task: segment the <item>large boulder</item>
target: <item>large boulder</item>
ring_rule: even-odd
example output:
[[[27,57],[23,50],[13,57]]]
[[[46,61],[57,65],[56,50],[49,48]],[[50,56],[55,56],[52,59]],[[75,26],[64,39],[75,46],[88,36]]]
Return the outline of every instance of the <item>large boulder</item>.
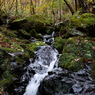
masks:
[[[70,20],[66,20],[66,21],[55,24],[55,29],[56,35],[54,36],[59,36],[63,38],[67,38],[75,36],[95,36],[95,30],[94,32],[95,26],[95,15],[90,13],[85,13],[81,15],[76,13],[77,14],[75,14],[69,18],[71,19]]]
[[[10,27],[8,28],[16,30],[22,29],[28,32],[29,32],[33,29],[37,30],[35,31],[39,33],[44,33],[46,28],[46,26],[45,28],[46,23],[45,19],[40,15],[32,15],[32,16],[20,19],[15,20],[9,23],[9,25]]]
[[[73,37],[68,39],[63,47],[62,55],[60,56],[59,65],[60,67],[68,69],[72,71],[77,71],[85,67],[87,63],[88,65],[89,61],[91,63],[93,63],[93,61],[95,57],[94,53],[95,51],[94,46],[95,48],[95,45],[92,39],[85,38],[79,37]]]
[[[77,14],[73,15],[70,19],[69,26],[69,34],[73,36],[95,36],[95,30],[94,32],[95,26],[95,15],[90,13],[85,13],[81,15]]]

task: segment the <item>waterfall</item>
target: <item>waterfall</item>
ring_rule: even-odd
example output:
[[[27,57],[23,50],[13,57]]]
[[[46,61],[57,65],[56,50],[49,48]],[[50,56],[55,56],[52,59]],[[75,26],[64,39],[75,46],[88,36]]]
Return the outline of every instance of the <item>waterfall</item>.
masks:
[[[37,51],[35,55],[36,57],[34,62],[29,65],[29,68],[33,69],[36,73],[33,77],[32,76],[29,82],[29,83],[26,88],[26,92],[22,95],[37,95],[38,87],[39,89],[40,84],[47,75],[48,77],[48,72],[52,71],[56,66],[54,65],[58,64],[58,53],[56,49],[54,49],[50,46],[41,46],[39,50]]]

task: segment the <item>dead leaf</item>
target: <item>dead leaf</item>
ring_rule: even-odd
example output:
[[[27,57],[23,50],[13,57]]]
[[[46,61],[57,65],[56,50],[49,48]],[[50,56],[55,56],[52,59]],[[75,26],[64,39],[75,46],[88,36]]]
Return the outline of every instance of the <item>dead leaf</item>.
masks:
[[[1,90],[3,89],[0,89],[0,94],[1,94],[5,93]]]
[[[75,61],[76,62],[80,60],[80,58],[76,59],[74,59]]]
[[[93,50],[95,50],[95,47],[93,47]]]

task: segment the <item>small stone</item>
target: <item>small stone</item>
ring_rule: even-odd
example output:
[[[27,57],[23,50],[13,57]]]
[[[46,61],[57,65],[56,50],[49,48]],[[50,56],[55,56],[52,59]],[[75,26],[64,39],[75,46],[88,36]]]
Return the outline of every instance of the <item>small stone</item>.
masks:
[[[74,93],[78,93],[82,91],[82,89],[81,85],[77,84],[74,84],[72,87]]]

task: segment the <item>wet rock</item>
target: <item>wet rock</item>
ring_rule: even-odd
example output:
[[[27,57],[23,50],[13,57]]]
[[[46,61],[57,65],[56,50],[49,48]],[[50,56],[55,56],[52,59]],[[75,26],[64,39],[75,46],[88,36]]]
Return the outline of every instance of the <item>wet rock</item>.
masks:
[[[72,86],[72,88],[74,93],[80,93],[82,90],[83,89],[79,83],[75,84]]]

